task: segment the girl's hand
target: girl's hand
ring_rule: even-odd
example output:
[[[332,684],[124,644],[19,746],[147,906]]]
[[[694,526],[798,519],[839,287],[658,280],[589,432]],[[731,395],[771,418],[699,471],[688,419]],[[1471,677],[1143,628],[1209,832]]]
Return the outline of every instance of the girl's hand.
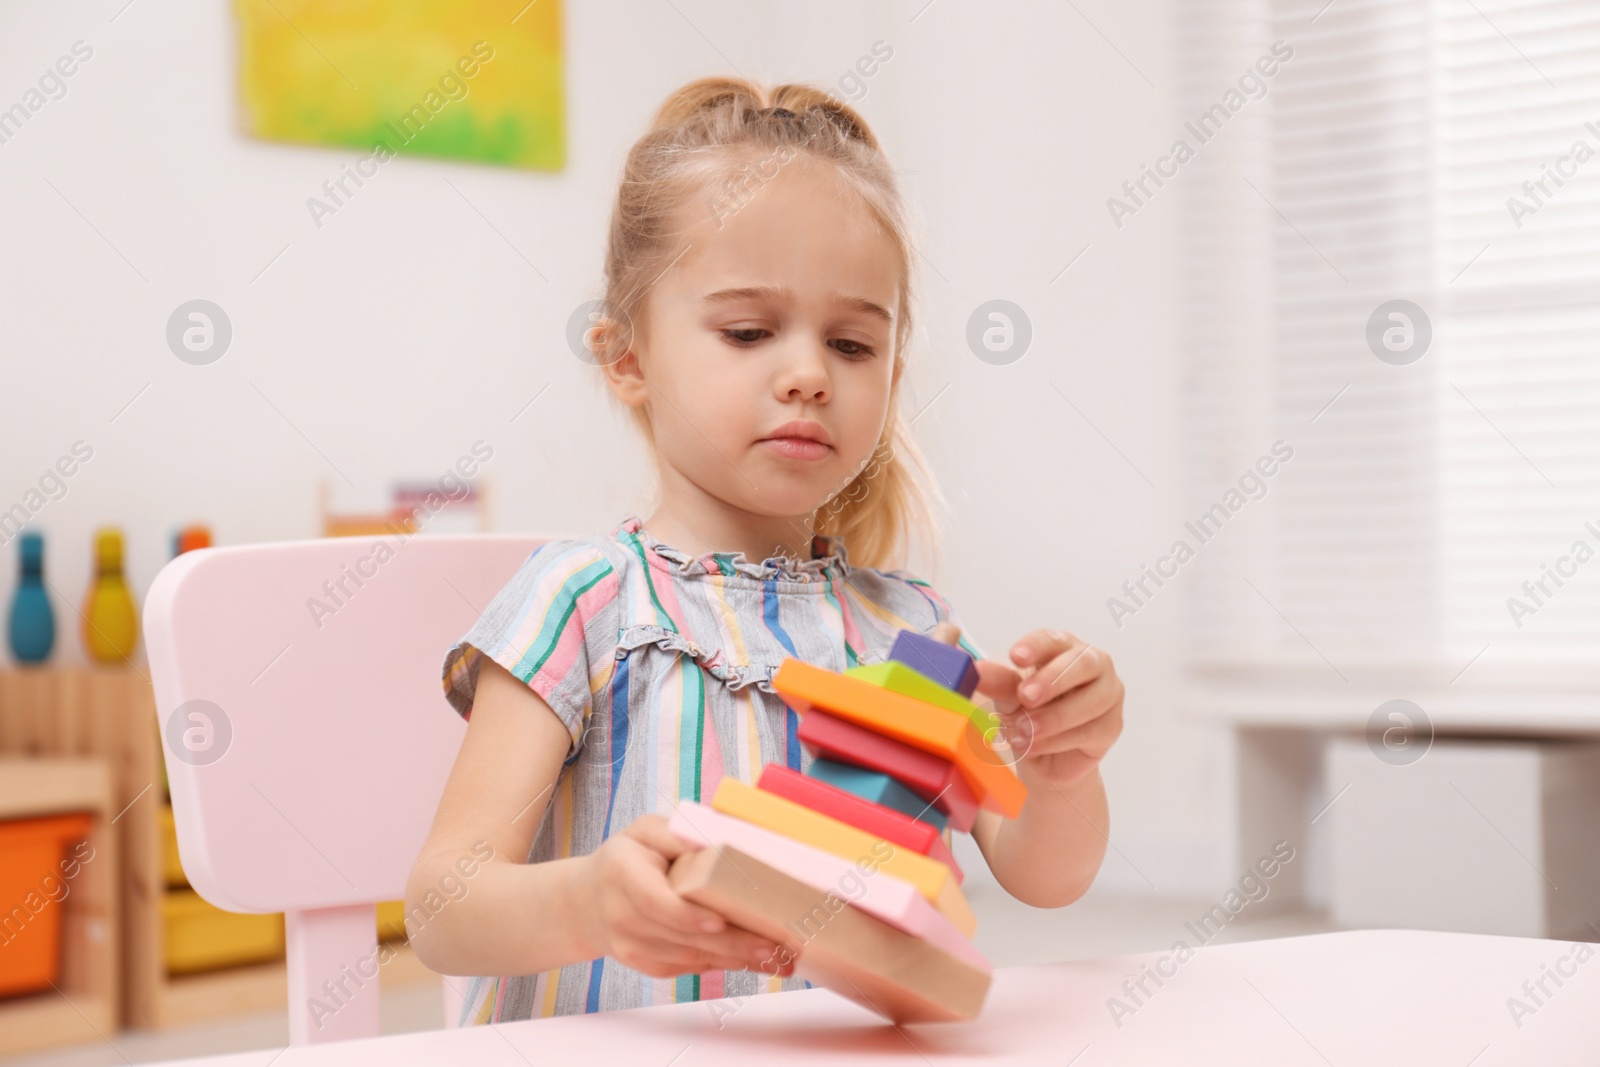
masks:
[[[609,956],[651,977],[662,978],[717,969],[762,970],[769,975],[788,976],[794,970],[792,961],[779,966],[782,949],[775,943],[729,924],[718,913],[681,898],[666,880],[670,861],[691,848],[667,830],[667,821],[658,814],[643,815],[625,828],[609,837],[587,858],[591,861],[579,910],[588,928],[586,941],[601,955]]]
[[[1011,648],[1011,659],[1019,669],[994,661],[979,661],[979,693],[994,699],[1003,735],[1017,759],[1016,770],[1023,781],[1066,788],[1092,773],[1121,733],[1124,688],[1109,655],[1071,634],[1053,629],[1038,629],[1024,636]]]

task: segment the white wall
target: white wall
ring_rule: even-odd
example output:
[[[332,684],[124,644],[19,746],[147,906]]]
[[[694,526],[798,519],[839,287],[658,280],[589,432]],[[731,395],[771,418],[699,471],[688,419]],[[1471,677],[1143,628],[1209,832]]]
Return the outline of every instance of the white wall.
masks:
[[[909,25],[895,57],[899,111],[887,136],[929,223],[927,289],[932,350],[925,396],[954,381],[919,423],[962,518],[950,536],[947,590],[988,654],[1002,657],[1013,638],[1037,626],[1067,627],[1111,652],[1128,687],[1126,729],[1104,768],[1112,800],[1113,846],[1096,887],[1138,893],[1207,893],[1238,875],[1225,869],[1223,738],[1180,717],[1180,588],[1163,594],[1117,629],[1104,603],[1181,528],[1176,251],[1178,197],[1168,188],[1118,230],[1105,202],[1170,144],[1178,124],[1170,115],[1175,84],[1167,7],[1159,2],[983,5],[940,1]],[[1034,324],[1033,349],[1011,367],[990,367],[971,357],[962,343],[966,315],[978,302],[1006,298],[1026,309]]]
[[[923,328],[913,404],[933,403],[915,425],[957,511],[938,581],[991,656],[1034,626],[1067,627],[1110,649],[1129,687],[1127,732],[1105,767],[1113,798],[1114,846],[1099,887],[1133,892],[1208,893],[1224,882],[1219,738],[1179,719],[1177,596],[1114,628],[1103,603],[1165,541],[1178,513],[1175,198],[1159,199],[1118,231],[1104,200],[1171,140],[1172,51],[1163,0],[983,6],[964,0],[789,6],[703,2],[566,5],[568,168],[557,174],[404,159],[391,162],[318,230],[304,202],[359,153],[252,141],[236,132],[234,29],[228,3],[103,0],[87,7],[17,3],[0,8],[0,108],[8,107],[79,38],[95,55],[0,153],[0,344],[7,418],[0,420],[0,508],[8,507],[80,437],[95,455],[37,518],[50,540],[50,579],[74,601],[86,586],[89,531],[103,521],[126,528],[135,590],[147,588],[177,524],[205,520],[223,544],[314,535],[317,482],[331,479],[345,501],[378,503],[391,478],[437,475],[481,437],[490,441],[497,527],[574,533],[604,528],[648,500],[644,454],[562,338],[569,311],[597,293],[605,222],[621,157],[664,94],[691,77],[723,70],[832,84],[880,39],[894,49],[858,104],[883,137],[924,217]],[[217,301],[233,319],[234,346],[218,364],[199,368],[176,361],[163,340],[167,315],[194,296]],[[976,304],[1000,296],[1022,305],[1034,323],[1033,349],[1013,366],[987,366],[965,349],[965,321]],[[81,658],[71,605],[58,603],[67,658]],[[8,601],[15,561],[6,554],[0,592]],[[549,391],[513,425],[508,420],[546,384]]]

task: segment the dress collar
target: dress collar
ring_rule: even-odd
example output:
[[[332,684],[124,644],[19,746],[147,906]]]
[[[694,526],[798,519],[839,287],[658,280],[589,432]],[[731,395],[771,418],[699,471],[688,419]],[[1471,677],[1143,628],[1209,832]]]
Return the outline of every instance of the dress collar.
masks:
[[[627,535],[635,536],[650,552],[670,564],[673,572],[685,577],[703,575],[726,577],[735,574],[762,581],[823,582],[849,575],[849,565],[843,536],[814,534],[811,544],[812,559],[802,560],[785,554],[768,557],[760,563],[749,562],[742,551],[710,552],[695,556],[657,541],[645,528],[637,515],[629,515],[616,530],[619,539]]]

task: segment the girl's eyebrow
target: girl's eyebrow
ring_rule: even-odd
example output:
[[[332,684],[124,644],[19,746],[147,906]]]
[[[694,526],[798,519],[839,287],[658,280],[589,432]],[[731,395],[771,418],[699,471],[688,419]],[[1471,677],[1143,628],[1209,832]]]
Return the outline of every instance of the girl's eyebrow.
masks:
[[[779,303],[792,302],[793,293],[786,288],[773,286],[751,286],[718,290],[703,297],[703,303],[711,305],[750,299],[764,299]],[[887,322],[893,322],[893,315],[879,304],[859,297],[835,296],[834,303],[847,308],[880,317]]]

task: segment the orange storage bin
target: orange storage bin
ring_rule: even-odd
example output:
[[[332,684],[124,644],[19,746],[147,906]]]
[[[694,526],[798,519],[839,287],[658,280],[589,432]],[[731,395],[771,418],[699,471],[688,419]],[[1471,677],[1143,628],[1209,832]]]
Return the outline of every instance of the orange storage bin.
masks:
[[[0,822],[0,917],[0,997],[45,990],[58,980],[61,962],[62,918],[66,895],[56,900],[55,896],[71,892],[71,882],[65,876],[61,863],[69,848],[86,837],[92,824],[92,816],[84,813]]]

